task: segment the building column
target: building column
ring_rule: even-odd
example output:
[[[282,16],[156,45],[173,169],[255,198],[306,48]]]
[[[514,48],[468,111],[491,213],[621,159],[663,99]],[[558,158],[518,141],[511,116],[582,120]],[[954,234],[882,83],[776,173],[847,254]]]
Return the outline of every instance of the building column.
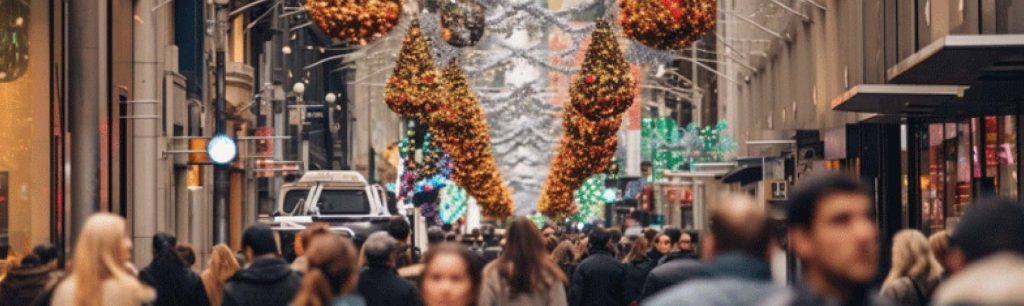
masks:
[[[158,62],[158,53],[163,51],[158,45],[158,30],[160,11],[153,12],[152,8],[156,5],[157,0],[136,0],[135,5],[135,16],[142,21],[134,23],[133,46],[134,50],[133,73],[134,100],[130,105],[131,127],[134,133],[132,156],[133,160],[132,202],[130,210],[132,221],[132,235],[134,246],[134,262],[139,266],[150,263],[152,255],[152,238],[157,230],[159,219],[158,202],[163,200],[158,197],[157,187],[158,167],[162,162],[158,157],[158,140],[160,136],[158,125],[162,119],[158,87],[163,85],[158,69],[163,66]]]
[[[69,29],[77,29],[74,35],[68,35],[68,92],[72,138],[71,151],[71,167],[70,236],[70,241],[66,247],[72,248],[87,217],[99,210],[99,116],[100,102],[109,99],[107,83],[109,68],[107,55],[108,28],[108,2],[104,0],[76,0],[67,2],[69,12],[75,12],[67,16]]]

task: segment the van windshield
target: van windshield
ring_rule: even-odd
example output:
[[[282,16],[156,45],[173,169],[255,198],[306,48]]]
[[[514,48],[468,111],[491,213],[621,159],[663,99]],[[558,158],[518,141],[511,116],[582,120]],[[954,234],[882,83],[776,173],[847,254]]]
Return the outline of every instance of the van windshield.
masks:
[[[365,190],[361,189],[356,190],[350,189],[323,189],[317,202],[320,214],[370,214],[370,208],[369,199]]]
[[[309,191],[308,189],[295,189],[287,191],[285,195],[285,199],[283,205],[283,213],[290,215],[293,213],[296,206],[307,198]]]

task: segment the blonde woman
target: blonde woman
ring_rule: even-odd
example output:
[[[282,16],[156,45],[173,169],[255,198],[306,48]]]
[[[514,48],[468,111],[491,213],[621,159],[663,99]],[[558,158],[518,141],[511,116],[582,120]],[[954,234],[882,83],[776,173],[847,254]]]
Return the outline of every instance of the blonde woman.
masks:
[[[899,231],[893,238],[892,261],[892,267],[882,287],[882,295],[890,298],[904,305],[912,306],[929,304],[931,295],[939,283],[943,270],[930,249],[928,240],[920,231],[907,229]]]
[[[230,248],[224,244],[219,244],[213,247],[210,262],[208,268],[201,273],[201,278],[211,306],[220,306],[222,303],[224,285],[240,268],[239,264]]]
[[[102,305],[141,305],[155,301],[155,290],[144,285],[131,275],[124,264],[131,255],[130,241],[126,234],[125,219],[115,215],[103,213],[92,216],[86,220],[75,247],[74,260],[69,277],[56,288],[51,305],[97,306]]]

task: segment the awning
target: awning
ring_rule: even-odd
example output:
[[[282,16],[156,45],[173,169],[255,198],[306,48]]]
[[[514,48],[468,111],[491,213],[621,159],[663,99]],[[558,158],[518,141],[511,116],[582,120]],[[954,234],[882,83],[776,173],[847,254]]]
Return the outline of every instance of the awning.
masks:
[[[1015,109],[1015,103],[1011,100],[989,100],[964,98],[965,94],[973,89],[969,86],[953,85],[911,85],[889,84],[864,84],[855,86],[832,100],[832,106],[834,110],[877,114],[889,119],[893,116],[920,117],[953,116],[988,115],[1011,114]]]
[[[732,171],[724,175],[720,180],[724,183],[740,183],[742,186],[754,182],[761,181],[763,178],[762,166],[758,165],[756,166],[743,166]]]
[[[1010,79],[1021,80],[1024,75],[1024,35],[1014,34],[1010,35],[949,35],[939,39],[918,51],[886,71],[889,83],[900,84],[926,84],[965,85],[975,83],[980,80],[989,80],[996,81]]]

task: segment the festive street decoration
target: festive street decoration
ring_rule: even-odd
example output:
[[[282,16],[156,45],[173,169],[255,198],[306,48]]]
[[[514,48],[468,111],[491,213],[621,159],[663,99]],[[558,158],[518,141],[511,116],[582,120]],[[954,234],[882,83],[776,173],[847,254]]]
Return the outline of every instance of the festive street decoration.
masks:
[[[440,3],[439,15],[441,27],[441,36],[445,42],[456,47],[462,47],[473,46],[480,40],[484,33],[485,27],[485,7],[475,0],[448,0]]]
[[[703,162],[720,162],[726,160],[727,156],[736,149],[736,142],[724,132],[729,128],[727,122],[721,121],[712,126],[699,127],[692,123],[683,128],[678,128],[675,119],[664,117],[660,118],[644,118],[641,127],[641,156],[652,161],[654,180],[658,180],[661,170],[694,170],[694,163]]]
[[[599,212],[603,211],[604,205],[608,203],[605,197],[605,192],[604,181],[606,177],[603,173],[588,178],[584,183],[574,194],[575,202],[579,204],[579,209],[569,218],[571,223],[587,223],[596,218]]]
[[[599,21],[595,30],[581,71],[570,90],[571,104],[563,110],[563,125],[564,133],[556,156],[553,161],[538,204],[538,211],[551,218],[557,220],[564,218],[576,211],[573,194],[584,182],[584,180],[592,175],[606,171],[613,158],[617,145],[617,132],[622,121],[621,115],[632,103],[634,83],[619,46],[607,22]]]
[[[496,218],[504,218],[512,215],[513,203],[510,191],[504,181],[493,157],[487,123],[484,118],[484,113],[470,87],[464,73],[459,65],[453,62],[446,67],[443,77],[446,81],[444,102],[437,111],[430,114],[430,129],[446,152],[452,157],[454,166],[452,178],[455,183],[464,187],[480,206],[483,215]]]
[[[458,219],[465,215],[468,199],[466,190],[453,183],[450,183],[441,190],[439,213],[440,219],[443,224],[451,224],[457,222]]]
[[[26,1],[10,0],[0,0],[0,83],[9,82],[13,81],[17,79],[27,72],[29,60],[29,51],[28,32],[30,13],[30,8]]]
[[[717,10],[717,0],[622,0],[619,4],[619,21],[626,36],[649,47],[657,49],[681,49],[697,39],[715,26]]]
[[[402,0],[307,0],[306,8],[312,20],[329,36],[345,41],[349,41],[363,45],[382,37],[393,29],[398,23],[402,10]]]
[[[434,64],[428,51],[427,43],[420,31],[418,23],[414,22],[405,36],[393,74],[387,81],[384,100],[391,110],[406,118],[415,119],[429,124],[428,116],[436,110],[439,104],[443,79]]]

